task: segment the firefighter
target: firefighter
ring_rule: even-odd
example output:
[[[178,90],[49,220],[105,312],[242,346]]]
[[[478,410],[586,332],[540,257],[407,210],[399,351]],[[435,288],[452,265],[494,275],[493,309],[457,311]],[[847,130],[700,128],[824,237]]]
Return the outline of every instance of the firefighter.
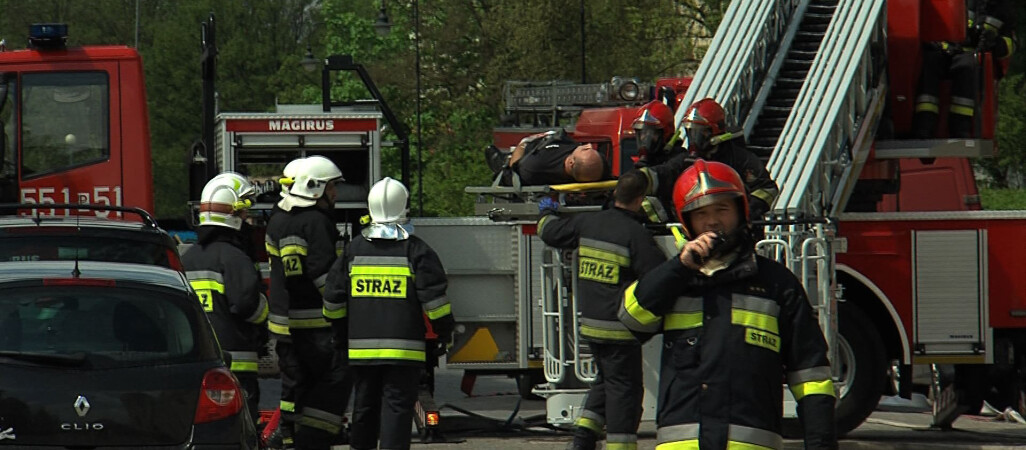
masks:
[[[617,315],[622,289],[642,274],[659,265],[665,258],[644,226],[645,217],[639,212],[647,186],[647,179],[640,171],[632,170],[620,176],[613,194],[613,207],[593,213],[562,217],[556,214],[557,203],[549,197],[543,198],[539,205],[543,217],[538,221],[538,235],[548,245],[564,249],[576,249],[579,263],[576,298],[581,312],[579,331],[582,339],[587,341],[598,367],[598,377],[589,390],[582,413],[575,423],[574,440],[567,449],[580,450],[593,450],[606,425],[606,449],[628,450],[637,449],[637,434],[644,394],[641,344],[631,331],[618,321]]]
[[[658,165],[665,162],[674,155],[673,151],[680,152],[679,147],[670,145],[674,130],[674,121],[672,109],[661,101],[655,100],[642,107],[632,124],[637,144],[639,159],[635,166],[639,168]]]
[[[800,282],[788,269],[776,262],[756,255],[749,225],[747,198],[741,177],[726,164],[698,160],[675,182],[673,199],[677,213],[689,240],[677,257],[667,260],[626,289],[619,318],[634,330],[653,331],[661,325],[664,336],[657,417],[657,450],[672,448],[782,448],[781,428],[782,378],[786,380],[798,404],[798,413],[804,429],[806,449],[837,449],[834,419],[835,395],[825,340]]]
[[[769,210],[779,191],[777,185],[771,178],[762,161],[754,154],[747,150],[742,133],[727,131],[724,110],[714,99],[706,98],[693,103],[686,111],[682,123],[682,132],[685,139],[678,140],[673,146],[681,146],[682,150],[670,150],[673,155],[666,163],[641,169],[650,179],[649,192],[661,199],[661,203],[645,207],[651,221],[664,221],[670,218],[663,205],[670,206],[673,181],[698,158],[727,164],[740,174],[745,183],[751,217],[762,218]],[[672,129],[673,123],[665,123],[664,128]]]
[[[952,79],[948,120],[949,136],[956,138],[972,138],[979,85],[977,78],[978,64],[978,53],[991,52],[996,62],[1008,59],[1014,51],[1013,28],[1015,24],[1015,14],[1010,2],[1000,0],[967,2],[968,19],[967,40],[961,43],[943,42],[931,42],[924,44],[922,69],[912,126],[913,137],[920,139],[933,138],[936,134],[940,108],[940,80],[946,76]],[[995,73],[1001,77],[1001,67],[995,67]]]
[[[188,278],[207,314],[221,346],[231,357],[230,369],[239,381],[245,392],[247,405],[253,418],[258,419],[259,392],[258,371],[258,354],[265,343],[264,323],[268,314],[268,306],[260,276],[251,257],[246,253],[248,236],[240,231],[256,193],[251,182],[239,173],[225,172],[213,178],[205,185],[200,198],[199,213],[198,242],[182,254],[182,261]]]
[[[420,378],[425,366],[426,353],[438,350],[425,347],[425,314],[444,347],[450,343],[454,323],[446,296],[447,278],[438,256],[424,241],[410,234],[404,226],[408,191],[399,181],[386,177],[373,185],[368,196],[368,206],[371,222],[351,244],[344,258],[340,258],[330,271],[324,306],[325,311],[346,311],[348,326],[337,328],[347,333],[349,362],[355,381],[355,391],[350,440],[351,449],[377,449],[380,438],[380,449],[409,449],[412,421]]]
[[[281,422],[282,439],[287,447],[292,439],[296,449],[327,449],[336,439],[341,430],[343,414],[348,398],[344,350],[337,350],[330,324],[324,315],[322,294],[328,270],[336,258],[341,245],[335,224],[329,213],[336,199],[335,183],[342,180],[342,173],[334,163],[321,156],[310,156],[297,165],[290,165],[295,171],[291,185],[277,204],[278,208],[267,224],[265,245],[270,261],[271,275],[269,329],[276,339],[276,349],[282,379]]]

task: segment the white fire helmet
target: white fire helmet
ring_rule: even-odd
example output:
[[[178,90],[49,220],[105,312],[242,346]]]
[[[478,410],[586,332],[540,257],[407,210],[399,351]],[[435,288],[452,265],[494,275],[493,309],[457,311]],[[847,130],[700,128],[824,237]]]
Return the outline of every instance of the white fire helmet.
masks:
[[[405,217],[406,207],[409,194],[408,190],[401,182],[389,177],[386,177],[373,185],[368,196],[368,209],[373,223],[393,223],[398,222]]]
[[[233,172],[225,172],[216,176],[207,183],[201,193],[199,211],[199,223],[202,227],[207,225],[228,227],[237,230],[241,229],[242,221],[239,212],[250,208],[257,192],[252,183],[243,175]]]
[[[343,180],[342,173],[332,161],[322,156],[311,156],[304,159],[296,168],[293,184],[288,188],[288,192],[278,204],[283,210],[289,210],[293,207],[306,207],[315,205],[320,198],[324,196],[325,189],[328,184],[337,180]]]
[[[296,174],[300,171],[301,166],[306,160],[306,158],[298,158],[289,162],[283,169],[282,176],[279,180],[279,184],[281,188],[281,192],[280,193],[281,197],[285,197],[289,192],[290,187],[294,184]]]

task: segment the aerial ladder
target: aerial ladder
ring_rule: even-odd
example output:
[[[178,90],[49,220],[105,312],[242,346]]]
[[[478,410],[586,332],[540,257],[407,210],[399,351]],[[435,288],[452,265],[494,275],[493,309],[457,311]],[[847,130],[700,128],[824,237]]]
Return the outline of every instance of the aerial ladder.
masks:
[[[728,126],[742,127],[750,149],[767,162],[767,168],[781,190],[765,223],[767,238],[757,245],[761,253],[783,262],[804,284],[831,349],[831,360],[837,361],[837,304],[834,275],[834,253],[843,251],[843,241],[836,241],[834,219],[844,208],[869,154],[885,101],[886,89],[885,38],[886,14],[884,0],[796,0],[781,2],[735,2],[731,4],[685,99],[684,104],[710,96],[723,104],[728,114]],[[834,363],[836,383],[843,397],[846,377]],[[786,400],[785,413],[793,414],[795,402]],[[677,125],[683,118],[683,108],[676,115]]]
[[[675,118],[678,130],[689,103],[711,96],[725,107],[728,128],[742,128],[752,151],[762,158],[782,191],[769,214],[759,222],[766,227],[766,238],[757,245],[760,252],[785,264],[804,284],[833,354],[836,350],[837,325],[834,271],[834,252],[843,251],[843,242],[836,239],[833,218],[842,212],[870,150],[885,101],[885,9],[883,0],[778,0],[731,2]],[[571,283],[554,281],[545,291],[554,295],[546,300],[546,379],[566,384],[569,378],[587,382],[593,375],[587,356],[577,350],[575,299]],[[560,423],[559,415],[576,409],[561,398],[559,407],[549,407],[549,422]],[[793,400],[785,401],[785,413],[794,416],[795,405]],[[845,375],[836,373],[837,384],[843,395]],[[653,405],[646,403],[645,417],[650,419]],[[646,402],[652,399],[649,391],[655,384],[647,383]],[[673,243],[659,242],[673,252]],[[646,356],[646,365],[659,367]],[[559,280],[553,272],[548,279]]]

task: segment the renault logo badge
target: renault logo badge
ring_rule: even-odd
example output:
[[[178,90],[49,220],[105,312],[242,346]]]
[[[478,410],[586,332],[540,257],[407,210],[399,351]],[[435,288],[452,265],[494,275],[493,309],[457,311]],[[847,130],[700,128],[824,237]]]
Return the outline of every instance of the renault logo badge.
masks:
[[[74,403],[74,408],[79,417],[85,417],[90,410],[90,406],[89,402],[85,397],[80,395]]]

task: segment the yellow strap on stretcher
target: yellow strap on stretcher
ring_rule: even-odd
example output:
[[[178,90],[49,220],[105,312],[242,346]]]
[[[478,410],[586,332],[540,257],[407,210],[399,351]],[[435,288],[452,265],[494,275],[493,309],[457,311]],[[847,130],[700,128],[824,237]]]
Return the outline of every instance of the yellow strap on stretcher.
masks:
[[[614,189],[618,180],[608,180],[606,181],[580,183],[571,183],[555,185],[550,185],[549,188],[555,191],[561,192],[580,191],[605,190]]]

